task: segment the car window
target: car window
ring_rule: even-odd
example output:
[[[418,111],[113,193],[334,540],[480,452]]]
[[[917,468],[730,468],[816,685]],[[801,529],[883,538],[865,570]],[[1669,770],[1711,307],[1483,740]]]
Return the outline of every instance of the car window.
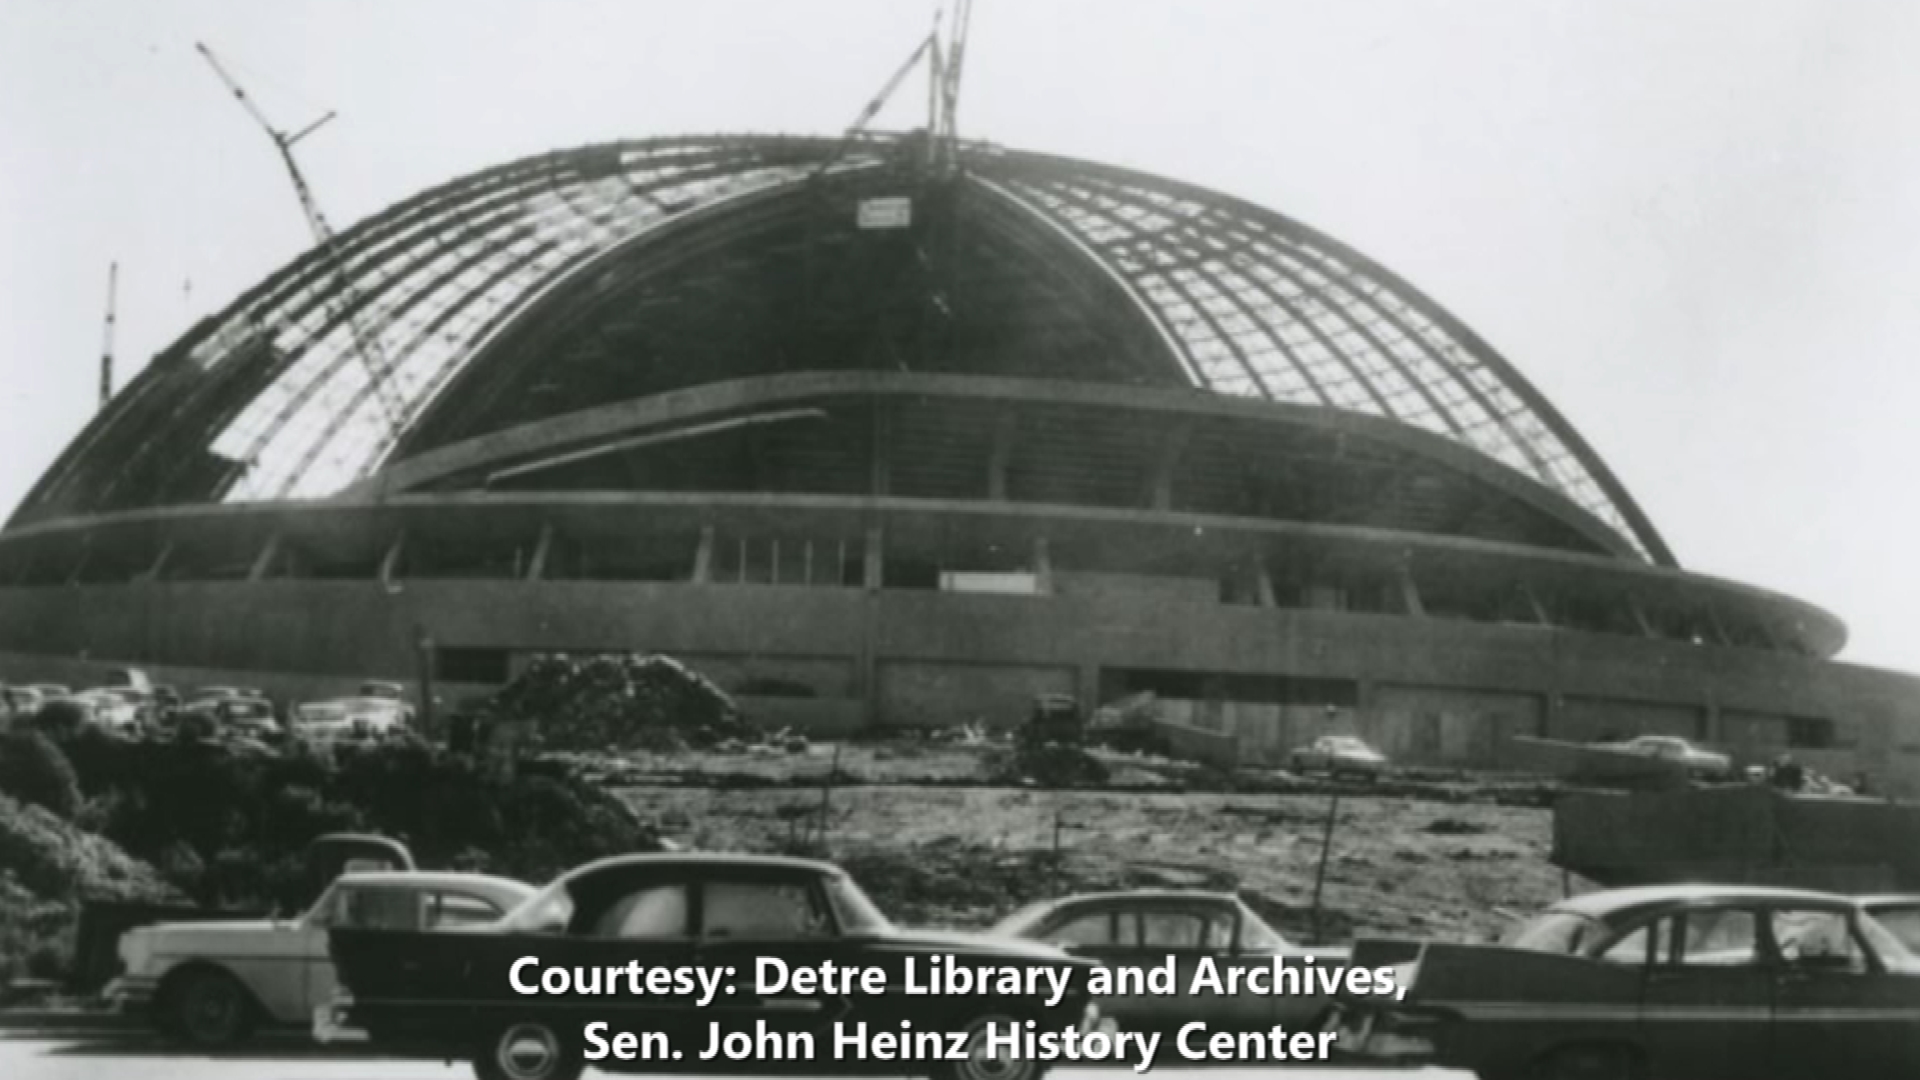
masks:
[[[703,936],[713,938],[748,939],[824,938],[831,933],[831,925],[806,884],[795,882],[711,882],[703,887]]]
[[[411,930],[420,928],[421,895],[410,890],[390,888],[350,888],[343,890],[338,913],[340,925],[363,928]]]
[[[590,936],[631,940],[662,940],[688,936],[688,890],[684,884],[642,886],[620,897],[603,910],[590,931]]]
[[[1664,941],[1667,936],[1668,920],[1661,919],[1635,928],[1597,954],[1595,958],[1608,963],[1630,965],[1641,965],[1650,962],[1649,937],[1653,935]]]
[[[1104,911],[1081,915],[1068,921],[1048,933],[1046,939],[1048,943],[1063,946],[1110,946],[1116,944],[1112,913]]]
[[[1747,966],[1759,961],[1757,921],[1753,912],[1744,908],[1692,910],[1676,917],[1679,931],[1667,952],[1673,963],[1691,966]]]
[[[473,925],[492,922],[503,914],[497,906],[477,896],[454,892],[436,892],[428,895],[426,906],[426,929],[434,929]]]
[[[1792,967],[1829,972],[1864,973],[1868,968],[1868,962],[1845,913],[1825,910],[1799,910],[1783,909],[1769,912],[1769,923],[1773,941],[1782,961]]]
[[[1224,914],[1204,914],[1193,912],[1143,912],[1140,916],[1142,945],[1149,947],[1195,949],[1203,948],[1224,949],[1231,946],[1233,926],[1231,918]]]

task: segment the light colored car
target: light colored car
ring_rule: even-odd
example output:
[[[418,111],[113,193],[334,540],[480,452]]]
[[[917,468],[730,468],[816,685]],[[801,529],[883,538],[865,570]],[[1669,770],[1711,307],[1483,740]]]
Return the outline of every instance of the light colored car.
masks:
[[[123,1010],[147,1013],[162,1031],[204,1048],[231,1045],[244,1040],[256,1026],[310,1026],[315,1011],[332,1000],[336,983],[327,945],[328,928],[347,927],[418,930],[453,930],[496,921],[536,892],[532,886],[507,878],[461,873],[394,871],[343,875],[331,885],[305,914],[295,919],[172,923],[134,929],[123,935],[118,947],[125,973],[107,986],[106,997]]]
[[[1682,737],[1665,735],[1642,735],[1625,741],[1603,744],[1611,749],[1679,764],[1692,774],[1702,776],[1724,776],[1732,772],[1731,759],[1726,755],[1700,749]]]
[[[405,688],[399,683],[387,681],[371,680],[360,684],[357,693],[358,697],[377,698],[403,703],[406,697]]]
[[[117,734],[130,734],[139,731],[142,726],[142,711],[140,706],[126,697],[110,689],[92,689],[69,695],[64,700],[78,705],[87,712],[87,723],[102,730]]]
[[[1210,1030],[1267,1031],[1277,1024],[1295,1028],[1314,1022],[1330,1007],[1331,998],[1316,993],[1279,993],[1267,983],[1276,967],[1303,967],[1310,955],[1316,963],[1343,964],[1349,952],[1345,948],[1301,946],[1285,939],[1234,894],[1193,890],[1138,890],[1077,895],[1036,903],[1010,915],[991,930],[990,935],[1042,942],[1115,968],[1155,969],[1173,963],[1178,994],[1132,993],[1095,999],[1102,1016],[1112,1018],[1121,1030],[1174,1033],[1187,1024],[1204,1021]],[[1204,966],[1218,976],[1223,992],[1189,993]]]
[[[293,734],[301,737],[321,741],[380,739],[399,734],[409,728],[410,712],[403,704],[389,699],[369,697],[353,697],[305,703],[295,707],[292,723]]]
[[[1325,735],[1317,738],[1310,744],[1295,749],[1289,756],[1289,767],[1296,772],[1324,771],[1335,776],[1346,775],[1373,777],[1383,772],[1387,765],[1387,759],[1358,737],[1349,735]]]

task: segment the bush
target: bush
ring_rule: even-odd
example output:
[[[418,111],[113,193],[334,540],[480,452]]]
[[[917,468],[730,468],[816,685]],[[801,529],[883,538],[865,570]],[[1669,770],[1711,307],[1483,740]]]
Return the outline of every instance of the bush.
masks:
[[[72,820],[81,808],[82,798],[78,779],[73,765],[58,746],[37,730],[12,731],[0,737],[0,792],[26,803],[42,807],[63,819]]]
[[[52,738],[62,740],[76,736],[91,727],[91,717],[87,709],[76,702],[56,699],[41,706],[28,723],[31,728]]]
[[[1099,787],[1109,780],[1109,771],[1100,760],[1079,747],[1055,743],[1046,743],[1022,739],[1010,747],[997,747],[984,756],[983,764],[990,782],[1000,784],[1030,784],[1044,788],[1068,788]]]
[[[292,909],[309,902],[304,849],[316,837],[332,832],[374,832],[403,840],[421,866],[460,865],[538,882],[582,862],[614,853],[658,849],[658,837],[617,798],[552,764],[501,767],[407,740],[335,747],[328,755],[292,748],[280,753],[242,753],[220,744],[81,737],[68,745],[83,788],[100,808],[104,835],[160,867],[168,879],[204,903]]]

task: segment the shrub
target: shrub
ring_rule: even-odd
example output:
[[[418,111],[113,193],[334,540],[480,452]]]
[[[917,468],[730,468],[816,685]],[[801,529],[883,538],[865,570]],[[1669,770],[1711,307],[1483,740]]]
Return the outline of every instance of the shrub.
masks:
[[[68,746],[84,787],[102,809],[106,836],[156,865],[175,883],[203,902],[290,910],[310,901],[304,856],[310,841],[329,832],[375,832],[403,840],[421,866],[436,867],[459,861],[463,866],[538,881],[600,855],[657,848],[657,837],[620,800],[555,764],[504,768],[407,740],[338,747],[330,756],[303,752],[237,753],[218,743],[134,742],[82,737]]]
[[[63,819],[72,820],[83,803],[75,768],[60,748],[37,730],[12,731],[0,737],[0,792],[29,804],[43,807]]]

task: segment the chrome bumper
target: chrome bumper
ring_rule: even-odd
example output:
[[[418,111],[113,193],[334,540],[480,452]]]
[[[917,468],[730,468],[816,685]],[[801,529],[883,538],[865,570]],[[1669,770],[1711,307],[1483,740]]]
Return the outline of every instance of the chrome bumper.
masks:
[[[312,1033],[314,1039],[324,1045],[365,1042],[369,1039],[366,1031],[350,1026],[347,1022],[347,1004],[338,1001],[316,1007],[313,1012]]]
[[[150,977],[140,976],[122,976],[112,980],[102,992],[102,998],[114,1009],[124,1012],[142,1011],[153,1003],[158,990],[158,980]]]

